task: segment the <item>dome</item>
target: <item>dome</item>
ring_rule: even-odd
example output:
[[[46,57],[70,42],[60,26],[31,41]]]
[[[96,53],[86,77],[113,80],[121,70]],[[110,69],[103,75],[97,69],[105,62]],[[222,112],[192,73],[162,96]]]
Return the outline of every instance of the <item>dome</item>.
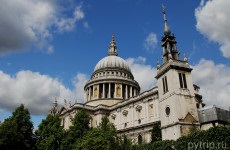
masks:
[[[85,95],[85,104],[92,106],[104,105],[111,106],[118,103],[135,96],[139,94],[140,90],[140,88],[139,84],[135,81],[128,64],[125,60],[118,56],[117,47],[114,38],[114,33],[112,36],[112,40],[111,40],[108,52],[108,56],[105,57],[100,60],[96,65],[90,79],[85,85],[84,87]]]
[[[105,57],[98,62],[94,69],[94,72],[101,69],[108,68],[120,68],[128,71],[131,72],[130,68],[129,68],[128,64],[125,60],[120,57],[112,55]]]

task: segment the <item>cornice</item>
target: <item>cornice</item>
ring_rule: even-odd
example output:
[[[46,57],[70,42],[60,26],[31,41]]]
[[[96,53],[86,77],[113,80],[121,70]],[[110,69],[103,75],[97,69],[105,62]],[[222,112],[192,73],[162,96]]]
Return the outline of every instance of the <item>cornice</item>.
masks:
[[[148,96],[149,97],[150,97],[155,94],[158,94],[158,87],[155,87],[138,95],[129,99],[123,101],[118,103],[111,106],[104,105],[102,104],[95,106],[91,106],[86,104],[76,103],[69,108],[65,108],[60,114],[60,116],[64,116],[67,113],[69,113],[75,109],[86,109],[84,110],[95,112],[99,110],[109,111],[109,112],[120,108],[128,105],[137,101],[147,99],[145,100],[149,100]]]
[[[124,83],[134,86],[139,90],[140,90],[140,87],[137,81],[130,79],[117,76],[104,76],[106,77],[101,77],[97,79],[92,79],[88,80],[84,87],[84,91],[89,85],[94,85],[96,83],[109,83],[111,81],[119,83]]]
[[[194,69],[190,68],[190,67],[186,61],[176,60],[174,60],[170,59],[161,66],[158,68],[157,75],[155,77],[156,79],[160,78],[163,74],[167,73],[170,69],[173,69],[183,71],[190,72]]]

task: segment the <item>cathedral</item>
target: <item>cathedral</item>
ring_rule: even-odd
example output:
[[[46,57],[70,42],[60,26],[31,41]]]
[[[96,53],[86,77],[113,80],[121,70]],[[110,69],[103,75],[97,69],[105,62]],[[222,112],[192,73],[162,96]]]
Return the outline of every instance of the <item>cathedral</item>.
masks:
[[[107,115],[111,123],[113,123],[119,136],[124,134],[131,138],[135,142],[151,142],[151,131],[154,124],[161,123],[162,140],[175,140],[182,136],[189,134],[194,128],[200,129],[204,129],[211,127],[213,124],[212,120],[207,121],[204,116],[210,108],[206,109],[203,108],[202,97],[199,93],[199,86],[193,84],[191,73],[192,71],[185,54],[183,59],[180,59],[175,36],[171,32],[167,22],[165,10],[163,8],[164,24],[164,34],[161,40],[163,64],[157,63],[157,74],[149,76],[155,76],[158,85],[150,89],[140,93],[140,87],[138,83],[135,79],[129,66],[123,58],[119,57],[114,35],[112,35],[112,39],[109,46],[107,56],[101,59],[96,65],[89,81],[85,84],[84,89],[85,92],[84,103],[76,103],[69,106],[65,105],[59,110],[57,106],[58,105],[56,99],[49,113],[54,114],[58,113],[62,121],[62,126],[67,130],[71,124],[71,120],[79,110],[84,110],[91,116],[90,125],[92,127],[98,126],[103,116]],[[224,121],[229,122],[229,111],[224,111],[228,119]],[[211,122],[211,126],[204,126]],[[200,109],[202,113],[198,113]],[[218,119],[214,123],[218,123]]]

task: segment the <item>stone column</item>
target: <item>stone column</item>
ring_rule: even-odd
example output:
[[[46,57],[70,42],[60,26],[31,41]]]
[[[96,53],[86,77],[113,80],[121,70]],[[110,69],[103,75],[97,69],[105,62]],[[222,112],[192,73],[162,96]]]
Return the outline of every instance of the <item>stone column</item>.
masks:
[[[89,101],[88,100],[88,89],[86,89],[85,92],[85,96],[84,99],[85,97],[85,102]]]
[[[105,84],[103,82],[103,87],[102,98],[105,98]]]
[[[117,98],[117,85],[118,84],[114,83],[114,89],[115,87],[114,92],[114,98]]]
[[[145,109],[144,108],[145,114],[145,121],[143,121],[147,123],[149,120],[149,102],[147,101],[143,103],[145,104],[144,105]]]
[[[130,86],[130,97],[132,97],[132,86]]]
[[[109,90],[108,95],[109,93],[108,98],[111,98],[111,83],[109,83]]]
[[[121,98],[123,98],[123,88],[122,84],[120,85],[121,89]]]
[[[92,88],[93,91],[92,96],[92,101],[94,98],[94,86],[96,85],[93,85]]]
[[[121,127],[121,119],[122,115],[121,110],[119,107],[117,110],[117,121],[118,119],[117,124],[117,128],[120,129]]]
[[[132,112],[132,115],[131,118],[132,116],[131,120],[132,118],[131,123],[132,128],[134,126],[135,116],[134,118],[135,112],[134,104],[131,104],[131,107],[130,112]]]
[[[136,96],[137,95],[136,90],[136,88],[134,88],[134,96]]]
[[[88,91],[89,89],[89,99],[87,100],[91,100],[91,87],[89,87]]]
[[[126,84],[126,88],[125,86],[126,90],[125,100],[126,99],[128,99],[128,86]]]

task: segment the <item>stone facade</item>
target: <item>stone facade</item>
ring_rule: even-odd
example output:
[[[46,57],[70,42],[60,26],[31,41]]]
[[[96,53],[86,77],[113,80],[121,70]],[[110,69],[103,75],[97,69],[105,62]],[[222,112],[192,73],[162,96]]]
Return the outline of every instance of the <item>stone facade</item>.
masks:
[[[125,134],[135,142],[139,140],[146,142],[151,142],[151,131],[154,124],[159,122],[161,123],[162,137],[163,140],[175,140],[182,136],[189,134],[191,130],[200,128],[200,125],[198,115],[198,109],[203,107],[202,97],[199,93],[199,87],[193,84],[191,73],[192,69],[189,65],[185,54],[183,61],[179,57],[179,53],[177,49],[175,37],[171,32],[168,26],[165,12],[163,9],[164,19],[164,35],[161,40],[162,41],[163,59],[163,64],[158,63],[157,68],[157,73],[155,77],[157,80],[157,86],[147,91],[140,93],[140,86],[134,79],[133,75],[126,61],[120,57],[118,55],[116,43],[113,35],[109,46],[108,55],[99,61],[95,68],[90,80],[86,84],[84,88],[85,92],[84,104],[76,103],[68,107],[66,106],[62,107],[58,112],[57,108],[57,104],[56,100],[51,110],[51,114],[58,113],[62,120],[62,124],[66,130],[71,124],[71,118],[80,110],[85,110],[91,117],[90,126],[94,127],[98,126],[103,116],[107,115],[109,119],[115,126],[119,135]],[[144,77],[153,76],[155,75],[147,75]]]

